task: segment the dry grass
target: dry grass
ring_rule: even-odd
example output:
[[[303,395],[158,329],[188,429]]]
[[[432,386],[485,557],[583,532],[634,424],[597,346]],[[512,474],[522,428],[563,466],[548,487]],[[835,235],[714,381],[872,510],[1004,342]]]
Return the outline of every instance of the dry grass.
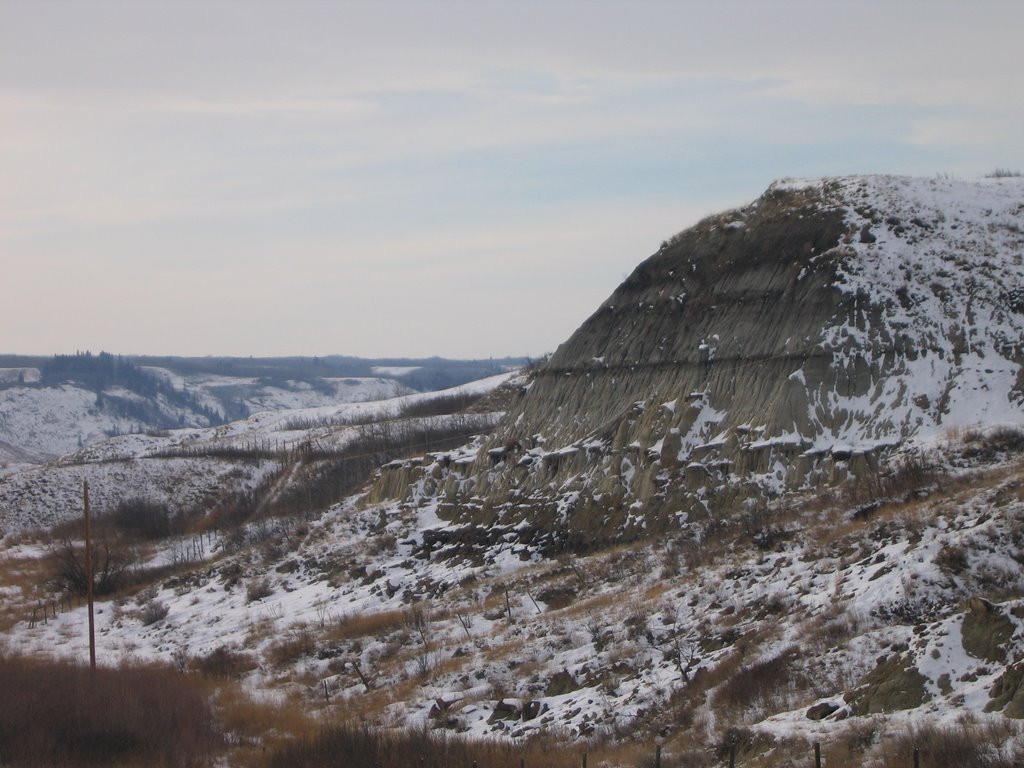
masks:
[[[560,620],[578,616],[582,614],[607,613],[608,609],[621,603],[622,597],[618,592],[605,592],[591,597],[582,599],[565,608],[560,609],[558,613]]]
[[[774,709],[785,710],[789,695],[793,689],[805,683],[795,671],[795,663],[800,655],[797,647],[789,647],[771,657],[744,666],[736,670],[717,690],[713,700],[715,708],[732,713],[731,719],[740,719],[742,713],[751,710],[759,712]]]
[[[401,732],[375,730],[350,721],[323,728],[315,737],[295,742],[276,750],[267,761],[268,768],[284,768],[372,766],[379,768],[408,768],[411,762],[423,766],[444,766],[448,768],[470,768],[478,765],[490,768],[518,768],[522,765],[549,768],[579,768],[583,751],[576,747],[569,747],[555,735],[519,742],[491,740],[470,740],[441,731],[416,730]],[[598,752],[590,761],[591,766],[627,764]]]
[[[960,768],[1018,768],[1021,764],[1021,755],[1012,753],[1010,744],[1021,735],[1020,726],[1009,720],[976,723],[963,719],[958,725],[946,728],[929,725],[911,728],[882,743],[876,764],[885,768],[910,765],[915,747],[920,751],[920,764],[928,768],[932,766],[956,766]]]
[[[287,700],[276,701],[256,700],[245,693],[239,685],[225,683],[216,690],[215,701],[218,715],[232,749],[232,758],[228,764],[255,768],[265,765],[268,753],[296,740],[311,738],[321,726],[299,702]]]
[[[332,625],[328,629],[324,636],[325,641],[333,641],[357,639],[368,637],[377,637],[391,633],[400,629],[407,623],[407,612],[400,610],[393,610],[384,612],[352,614],[343,616]]]
[[[204,764],[224,748],[221,728],[211,708],[205,686],[170,669],[157,667],[132,667],[91,670],[67,663],[17,657],[0,658],[0,756],[15,765],[80,766],[180,766]]]
[[[49,605],[53,599],[52,593],[45,586],[50,573],[48,564],[42,558],[3,556],[0,560],[0,594],[4,595],[4,610],[0,612],[0,632],[6,632],[22,621],[31,621],[34,614],[38,618],[41,611],[41,605]]]
[[[306,623],[300,623],[291,627],[281,636],[266,648],[266,657],[276,668],[281,669],[294,665],[299,659],[315,654],[317,646],[313,631]]]

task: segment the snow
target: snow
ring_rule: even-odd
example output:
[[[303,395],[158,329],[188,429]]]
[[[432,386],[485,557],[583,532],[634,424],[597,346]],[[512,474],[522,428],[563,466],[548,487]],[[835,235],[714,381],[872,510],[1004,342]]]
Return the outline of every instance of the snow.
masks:
[[[101,441],[111,435],[145,431],[150,426],[133,417],[125,417],[100,406],[98,394],[70,383],[53,387],[13,386],[0,389],[0,461],[39,464]],[[382,400],[413,392],[393,379],[371,378],[349,378],[323,379],[319,390],[304,382],[284,382],[279,386],[256,379],[203,374],[179,376],[164,368],[145,366],[144,370],[181,391],[188,391],[204,406],[218,413],[224,413],[223,397],[240,401],[249,411],[292,410],[342,403]],[[150,401],[165,425],[175,426],[182,422],[191,427],[205,426],[208,422],[201,414],[172,405],[161,395]],[[0,383],[17,382],[17,373],[26,371],[25,382],[30,384],[39,380],[38,369],[0,369]],[[102,396],[142,403],[147,399],[120,386],[103,390]]]
[[[371,368],[371,372],[379,376],[402,376],[422,369],[422,366],[375,366]]]
[[[413,394],[381,400],[258,413],[245,419],[216,427],[197,427],[144,434],[127,434],[101,441],[45,465],[19,463],[0,472],[0,532],[7,533],[29,527],[52,524],[69,516],[69,510],[78,510],[82,482],[89,479],[99,506],[113,507],[127,488],[137,489],[134,495],[188,509],[208,495],[227,489],[250,490],[281,465],[276,460],[244,461],[203,457],[174,458],[216,449],[261,447],[282,453],[314,442],[318,447],[339,449],[360,437],[359,427],[351,424],[386,419],[400,412],[405,406],[442,397],[465,394],[483,395],[522,375],[512,371],[439,392]],[[0,390],[0,397],[6,393],[41,393],[41,400],[33,401],[26,414],[13,410],[10,421],[22,419],[35,423],[55,422],[54,430],[63,428],[64,421],[46,414],[46,407],[61,409],[60,401],[52,400],[53,390]],[[499,414],[482,413],[462,418],[465,429],[483,431],[492,428]],[[66,386],[62,391],[89,399],[96,395]],[[436,425],[448,417],[423,417]]]

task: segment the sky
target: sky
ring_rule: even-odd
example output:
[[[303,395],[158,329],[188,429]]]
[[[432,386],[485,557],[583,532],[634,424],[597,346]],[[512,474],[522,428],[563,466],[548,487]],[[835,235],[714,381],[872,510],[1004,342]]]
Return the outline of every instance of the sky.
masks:
[[[998,169],[1024,170],[1023,2],[1003,1],[568,0],[361,2],[185,0],[0,0],[0,353],[51,354],[84,350],[157,355],[317,355],[491,357],[544,354],[566,339],[660,242],[712,212],[749,203],[777,178],[876,173],[977,177]]]

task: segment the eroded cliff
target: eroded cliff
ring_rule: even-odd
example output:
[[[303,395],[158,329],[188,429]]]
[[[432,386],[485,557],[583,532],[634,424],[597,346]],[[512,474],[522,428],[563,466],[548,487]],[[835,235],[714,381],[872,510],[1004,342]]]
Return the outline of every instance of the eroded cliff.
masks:
[[[777,183],[750,206],[708,218],[661,245],[532,376],[493,435],[476,446],[385,468],[371,496],[439,501],[438,513],[531,541],[541,536],[552,548],[578,548],[691,522],[792,489],[815,487],[878,471],[881,459],[907,439],[928,440],[953,427],[1022,421],[1024,310],[1024,184],[1020,178],[968,182],[882,177]]]

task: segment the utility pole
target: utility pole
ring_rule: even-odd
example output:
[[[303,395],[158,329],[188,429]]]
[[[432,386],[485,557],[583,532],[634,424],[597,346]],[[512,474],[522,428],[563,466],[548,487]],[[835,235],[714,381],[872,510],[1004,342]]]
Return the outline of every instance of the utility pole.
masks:
[[[93,672],[96,668],[96,657],[93,592],[93,575],[89,516],[89,504],[88,481],[83,482],[83,508],[85,551],[85,571],[88,611],[90,658],[90,667]]]

